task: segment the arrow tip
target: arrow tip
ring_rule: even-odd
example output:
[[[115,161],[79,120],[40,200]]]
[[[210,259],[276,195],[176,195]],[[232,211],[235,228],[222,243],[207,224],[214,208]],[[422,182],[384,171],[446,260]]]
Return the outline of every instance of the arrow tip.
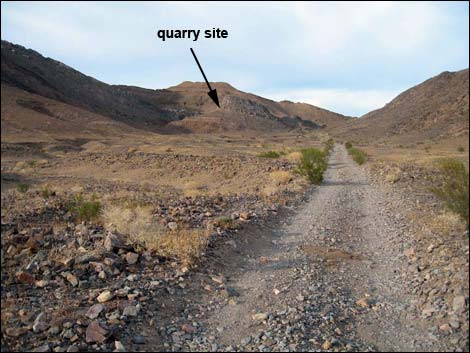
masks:
[[[213,89],[208,92],[208,94],[209,96],[218,107],[220,108],[219,99],[218,100],[217,90],[215,89]]]

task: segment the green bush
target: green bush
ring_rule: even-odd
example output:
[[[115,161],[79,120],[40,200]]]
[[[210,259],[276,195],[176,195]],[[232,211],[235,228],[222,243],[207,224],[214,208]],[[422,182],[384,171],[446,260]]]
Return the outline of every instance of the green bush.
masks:
[[[361,150],[354,147],[352,147],[347,150],[355,162],[360,165],[364,164],[367,160],[367,156],[366,153]]]
[[[297,168],[297,172],[301,175],[306,177],[310,183],[319,185],[323,180],[323,175],[327,167],[327,156],[325,152],[315,148],[307,148],[301,150],[302,157]]]
[[[29,187],[29,185],[25,183],[18,183],[16,184],[16,188],[19,192],[24,193],[26,193],[28,191]]]
[[[264,152],[260,154],[259,153],[259,157],[266,158],[278,158],[282,155],[278,152],[274,151],[267,151],[269,152]]]
[[[469,172],[463,163],[455,159],[450,158],[441,160],[437,163],[443,179],[440,186],[433,188],[433,192],[446,204],[447,208],[459,215],[465,222],[468,230],[469,224]]]
[[[93,221],[97,219],[100,215],[101,211],[101,205],[94,194],[90,200],[85,200],[81,194],[76,194],[70,202],[68,203],[67,208],[70,213],[79,221]]]
[[[352,143],[350,142],[346,142],[345,145],[346,149],[349,149],[353,147]]]

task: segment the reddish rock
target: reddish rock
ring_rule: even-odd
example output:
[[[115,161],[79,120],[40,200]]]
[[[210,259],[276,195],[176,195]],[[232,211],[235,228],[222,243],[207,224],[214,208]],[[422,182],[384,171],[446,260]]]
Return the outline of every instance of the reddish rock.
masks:
[[[39,250],[41,244],[40,243],[39,237],[29,237],[25,244],[25,248],[30,248],[37,251],[38,250]]]
[[[16,277],[18,280],[19,281],[23,283],[34,283],[35,281],[34,276],[28,273],[23,271],[20,271],[16,273]]]
[[[197,332],[197,329],[193,326],[189,324],[183,324],[182,327],[182,331],[184,331],[184,332],[189,334],[193,334]]]
[[[95,342],[100,344],[104,342],[108,337],[109,333],[109,331],[100,324],[98,320],[95,320],[91,322],[87,328],[86,333],[86,341],[87,343],[91,343]]]

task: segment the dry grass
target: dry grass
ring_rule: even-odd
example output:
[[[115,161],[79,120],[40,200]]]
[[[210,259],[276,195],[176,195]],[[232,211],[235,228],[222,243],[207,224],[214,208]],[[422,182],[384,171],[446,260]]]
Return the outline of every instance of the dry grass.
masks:
[[[268,183],[263,186],[260,193],[264,196],[270,196],[274,195],[278,193],[282,190],[287,188],[291,183],[294,179],[294,175],[290,171],[278,170],[270,173]]]
[[[155,241],[164,233],[164,228],[155,220],[149,207],[142,206],[130,207],[124,207],[113,205],[105,207],[103,214],[103,220],[107,229],[113,231],[117,231],[128,236],[129,241],[133,244],[142,246],[149,249]]]
[[[461,218],[457,214],[453,212],[448,211],[433,217],[429,217],[425,225],[432,230],[439,233],[443,235],[449,235],[455,232],[463,233],[465,229],[465,225]]]
[[[466,228],[465,222],[455,213],[451,211],[445,210],[438,214],[428,213],[424,214],[420,212],[412,211],[407,214],[408,219],[413,223],[419,225],[421,236],[426,236],[427,232],[438,234],[443,237],[451,236],[457,234],[462,234]]]
[[[298,151],[294,151],[296,152],[292,152],[288,154],[287,154],[285,158],[290,161],[296,163],[300,162],[300,161],[302,158],[302,153]]]
[[[287,184],[293,180],[293,175],[291,172],[282,170],[278,170],[270,173],[270,177],[274,184],[277,185],[285,185]]]
[[[210,233],[211,235],[210,229],[199,229],[179,228],[178,230],[169,232],[162,236],[155,239],[151,246],[150,250],[154,251],[161,256],[173,258],[173,257],[177,258],[185,264],[190,265],[198,261],[205,253],[209,241]]]
[[[402,172],[400,168],[396,167],[395,167],[390,170],[387,173],[385,177],[385,180],[390,183],[395,183],[400,180],[401,174]]]
[[[271,185],[267,184],[269,185],[264,186],[262,190],[261,189],[261,194],[264,196],[270,196],[274,195],[278,193],[280,189],[280,187],[275,185]]]
[[[195,197],[200,196],[205,194],[205,184],[204,186],[201,182],[195,181],[191,181],[184,184],[183,189],[183,194],[186,196],[191,197]]]
[[[177,231],[172,231],[158,223],[152,213],[150,208],[142,206],[131,207],[107,206],[103,213],[103,218],[108,230],[115,230],[128,236],[129,242],[136,247],[140,247],[165,257],[176,258],[188,265],[190,265],[199,259],[203,255],[208,243],[210,232],[209,228],[204,230],[196,229],[192,229],[179,225]]]

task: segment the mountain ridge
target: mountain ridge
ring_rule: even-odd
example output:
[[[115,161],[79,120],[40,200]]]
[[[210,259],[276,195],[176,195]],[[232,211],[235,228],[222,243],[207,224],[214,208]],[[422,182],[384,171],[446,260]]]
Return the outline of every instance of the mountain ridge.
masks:
[[[277,102],[238,90],[228,83],[220,82],[212,83],[221,96],[221,109],[217,109],[207,95],[206,83],[185,81],[178,85],[164,89],[155,90],[125,85],[110,85],[82,73],[54,59],[48,58],[33,50],[2,40],[1,46],[2,64],[2,83],[10,85],[34,94],[75,106],[110,118],[136,128],[163,133],[207,132],[233,130],[242,130],[273,131],[297,128],[316,129],[320,127],[313,118],[305,119],[286,110]]]

